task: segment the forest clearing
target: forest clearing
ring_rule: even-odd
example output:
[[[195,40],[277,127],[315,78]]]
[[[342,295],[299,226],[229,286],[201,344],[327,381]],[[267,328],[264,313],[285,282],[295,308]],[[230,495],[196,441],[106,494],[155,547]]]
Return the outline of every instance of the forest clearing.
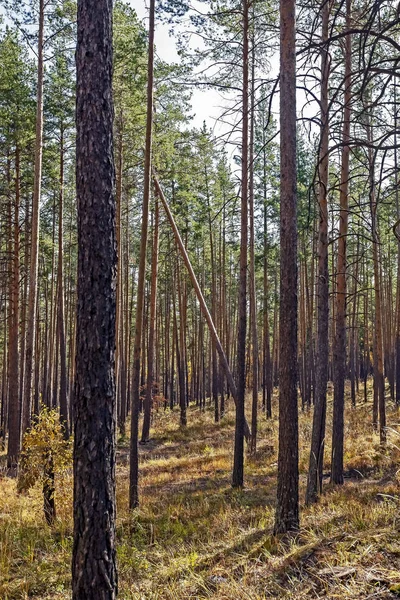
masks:
[[[400,596],[400,542],[399,531],[400,475],[398,469],[400,458],[400,427],[397,409],[388,409],[388,447],[382,451],[378,435],[373,433],[371,392],[369,387],[368,401],[346,411],[345,484],[341,487],[328,486],[320,503],[302,511],[301,532],[281,537],[273,536],[277,466],[277,419],[261,419],[257,455],[246,455],[246,484],[243,490],[232,490],[230,483],[234,415],[231,409],[220,423],[214,423],[210,406],[205,413],[192,406],[188,412],[188,427],[183,431],[179,426],[178,413],[160,411],[155,414],[149,446],[141,446],[140,473],[141,508],[132,513],[128,509],[128,446],[126,440],[119,440],[117,475],[117,551],[120,579],[120,596],[125,600],[156,600],[215,599],[260,600],[266,598],[300,598],[393,599]],[[72,477],[70,467],[56,486],[57,521],[51,529],[45,523],[40,484],[25,495],[16,495],[15,481],[2,479],[0,495],[0,545],[2,558],[0,574],[0,597],[5,600],[32,598],[39,600],[58,600],[70,598],[70,556],[72,549]],[[304,502],[311,428],[310,412],[300,414],[300,494],[302,507]],[[333,417],[331,396],[328,400],[328,422]],[[276,410],[276,397],[273,403],[274,414]]]

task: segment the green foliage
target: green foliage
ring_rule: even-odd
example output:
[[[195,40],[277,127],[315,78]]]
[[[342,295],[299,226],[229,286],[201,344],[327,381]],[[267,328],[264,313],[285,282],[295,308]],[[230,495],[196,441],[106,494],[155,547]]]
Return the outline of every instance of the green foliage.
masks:
[[[54,475],[62,476],[72,466],[72,445],[70,440],[65,440],[63,434],[63,430],[57,410],[51,410],[45,406],[42,406],[34,424],[24,435],[21,457],[18,481],[18,491],[23,492],[29,490],[38,482],[42,483],[43,485],[50,484],[47,466],[50,458],[52,461]]]

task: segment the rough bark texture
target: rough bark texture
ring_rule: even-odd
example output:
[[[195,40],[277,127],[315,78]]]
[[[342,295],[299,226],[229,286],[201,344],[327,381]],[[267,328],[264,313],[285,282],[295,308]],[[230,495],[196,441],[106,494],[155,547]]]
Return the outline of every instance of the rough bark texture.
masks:
[[[320,216],[318,242],[318,314],[316,381],[312,436],[306,496],[306,504],[315,503],[322,489],[322,478],[325,436],[327,383],[328,379],[329,339],[329,283],[328,260],[328,204],[327,200],[329,160],[328,153],[329,147],[328,94],[329,60],[328,48],[324,46],[321,53],[321,136],[320,142],[318,199]],[[322,42],[327,43],[329,32],[329,20],[330,4],[327,0],[323,0],[322,13]]]
[[[281,157],[280,238],[281,251],[280,272],[279,366],[279,443],[277,504],[275,526],[276,534],[299,528],[298,479],[298,414],[297,391],[297,213],[296,148],[296,70],[295,47],[295,0],[281,0],[280,7],[280,62],[280,126],[281,136],[280,141]]]
[[[72,571],[73,600],[114,600],[117,594],[117,580],[115,542],[115,446],[116,412],[114,370],[116,296],[115,176],[113,152],[112,51],[112,0],[78,0],[77,84],[77,144],[76,159],[78,210],[78,299],[74,412],[74,532]]]
[[[338,250],[336,294],[336,329],[333,347],[334,375],[334,394],[332,440],[332,462],[331,479],[332,483],[343,484],[344,406],[344,390],[346,371],[346,296],[347,250],[348,213],[349,177],[349,166],[350,148],[346,144],[350,139],[351,95],[351,36],[347,34],[345,44],[345,81],[343,135],[343,143],[340,192],[340,216]],[[346,0],[346,27],[350,30],[351,6],[351,0]]]

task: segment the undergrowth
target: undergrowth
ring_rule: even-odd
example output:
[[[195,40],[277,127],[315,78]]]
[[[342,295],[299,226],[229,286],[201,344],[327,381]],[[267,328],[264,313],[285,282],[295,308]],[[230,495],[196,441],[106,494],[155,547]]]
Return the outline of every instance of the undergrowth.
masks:
[[[123,600],[180,600],[213,598],[217,600],[259,600],[267,598],[294,598],[387,599],[400,597],[400,495],[398,470],[400,457],[399,416],[394,408],[388,410],[388,442],[386,450],[381,448],[378,437],[371,428],[371,402],[346,409],[345,485],[331,488],[326,477],[324,494],[318,505],[308,508],[303,506],[312,422],[311,413],[300,413],[300,448],[301,528],[300,533],[277,538],[272,535],[275,506],[277,460],[277,407],[275,398],[273,419],[268,421],[261,414],[257,455],[246,456],[245,487],[241,492],[230,488],[234,423],[232,407],[219,425],[213,422],[213,411],[202,413],[194,407],[188,411],[188,427],[183,431],[179,426],[178,412],[159,412],[154,419],[151,443],[141,448],[141,507],[132,513],[128,511],[128,485],[129,481],[128,442],[122,439],[119,445],[117,476],[119,597]],[[70,564],[72,545],[72,477],[66,473],[56,489],[57,522],[50,528],[44,520],[40,484],[23,494],[17,494],[16,481],[3,476],[0,485],[0,600],[32,599],[57,600],[70,598]],[[329,469],[330,440],[326,438],[326,473]],[[328,432],[331,419],[331,405],[329,401]]]

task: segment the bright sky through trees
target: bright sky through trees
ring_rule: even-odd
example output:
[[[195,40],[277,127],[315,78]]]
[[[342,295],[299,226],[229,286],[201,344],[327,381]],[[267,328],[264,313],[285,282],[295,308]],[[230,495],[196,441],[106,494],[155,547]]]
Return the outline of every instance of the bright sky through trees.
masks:
[[[220,116],[223,100],[218,92],[213,90],[203,90],[195,89],[192,97],[193,115],[194,115],[193,126],[201,127],[205,119],[209,127],[214,127],[216,119]],[[170,34],[168,25],[158,23],[156,18],[155,42],[157,55],[162,59],[170,63],[175,62],[179,62],[179,58],[174,40]],[[148,3],[144,0],[129,0],[136,11],[139,18],[145,22],[147,28],[148,10]],[[216,133],[219,134],[220,126],[216,123]]]

